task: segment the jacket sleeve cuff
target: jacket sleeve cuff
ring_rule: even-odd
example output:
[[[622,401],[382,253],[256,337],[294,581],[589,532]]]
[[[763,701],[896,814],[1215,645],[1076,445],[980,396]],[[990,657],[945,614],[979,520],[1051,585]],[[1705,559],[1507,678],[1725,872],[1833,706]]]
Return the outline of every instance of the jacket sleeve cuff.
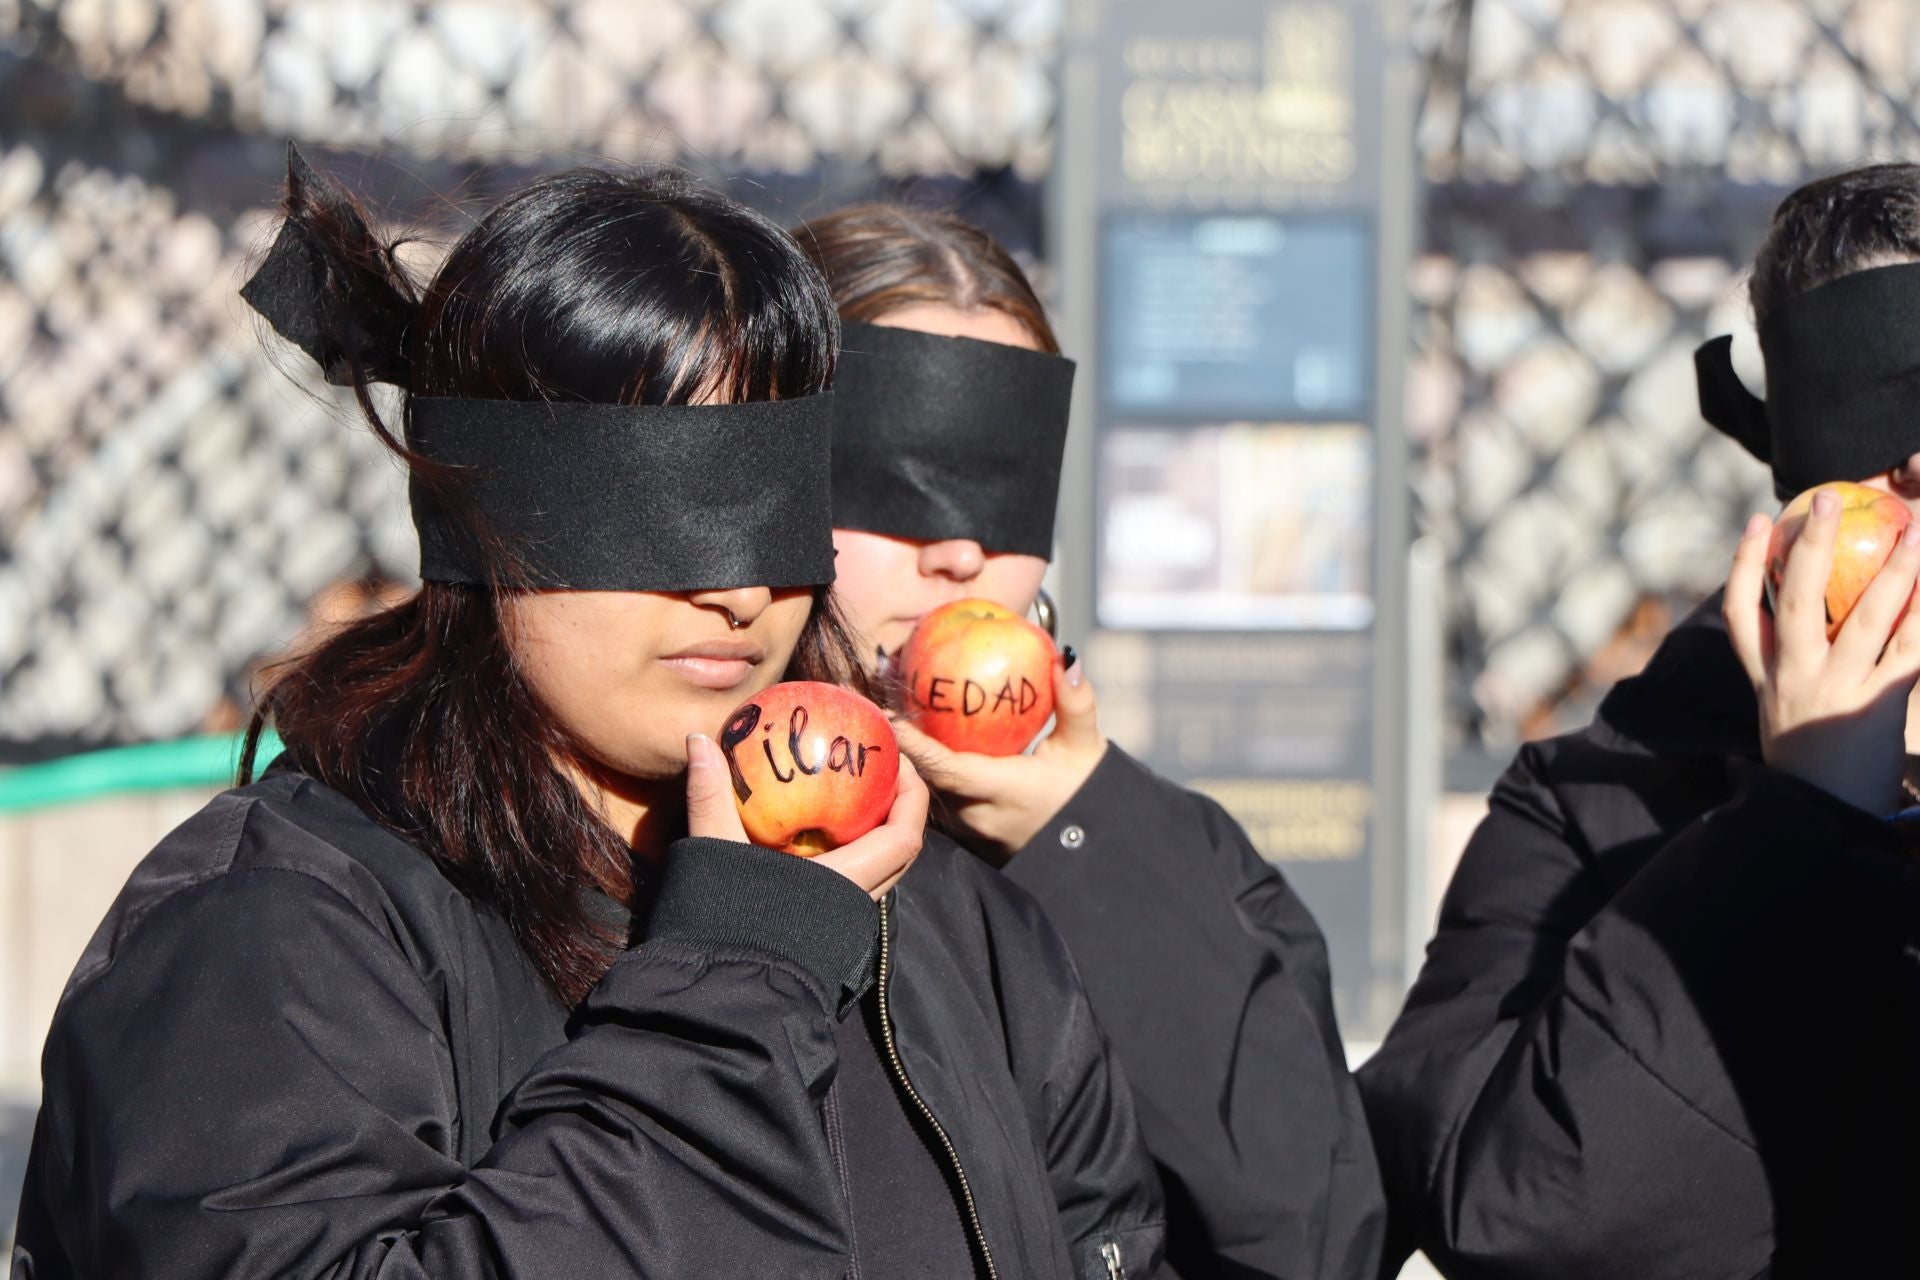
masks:
[[[1030,892],[1038,892],[1037,886],[1063,877],[1070,883],[1079,881],[1080,873],[1070,865],[1079,860],[1075,855],[1094,852],[1088,846],[1113,833],[1130,829],[1129,815],[1134,812],[1142,797],[1157,792],[1165,784],[1117,746],[1109,742],[1101,761],[1065,805],[1034,835],[1004,869]]]
[[[839,1003],[865,989],[878,941],[878,913],[874,901],[849,879],[800,857],[748,844],[688,836],[671,845],[642,933],[645,939],[708,947],[737,947],[770,953],[802,967]]]

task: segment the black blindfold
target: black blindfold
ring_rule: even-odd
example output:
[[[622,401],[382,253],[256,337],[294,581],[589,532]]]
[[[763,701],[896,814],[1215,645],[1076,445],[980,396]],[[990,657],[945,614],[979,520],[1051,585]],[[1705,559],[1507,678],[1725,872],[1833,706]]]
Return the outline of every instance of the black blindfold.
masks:
[[[1702,416],[1773,469],[1776,493],[1783,499],[1826,482],[1865,479],[1896,466],[1920,448],[1920,264],[1901,264],[1858,272],[1811,289],[1774,309],[1758,332],[1768,380],[1764,403],[1746,390],[1731,365],[1731,337],[1717,337],[1696,350],[1695,358]]]
[[[834,390],[832,489],[834,526],[917,540],[972,539],[990,551],[1024,553],[1051,559],[1054,522],[1075,365],[1063,357],[998,343],[938,336],[892,327],[851,323],[845,325]]]
[[[446,485],[412,482],[411,507],[421,546],[421,577],[429,581],[488,584],[500,567],[481,539],[497,544],[512,560],[511,580],[538,587],[587,590],[684,591],[750,586],[791,587],[829,583],[834,578],[830,495],[831,395],[790,400],[712,405],[649,406],[410,397],[408,446],[451,471]],[[372,324],[330,313],[327,257],[291,222],[284,225],[267,258],[240,292],[249,304],[317,363],[331,382],[382,381],[405,387],[409,377],[399,323]],[[324,184],[296,153],[290,155],[290,182]]]

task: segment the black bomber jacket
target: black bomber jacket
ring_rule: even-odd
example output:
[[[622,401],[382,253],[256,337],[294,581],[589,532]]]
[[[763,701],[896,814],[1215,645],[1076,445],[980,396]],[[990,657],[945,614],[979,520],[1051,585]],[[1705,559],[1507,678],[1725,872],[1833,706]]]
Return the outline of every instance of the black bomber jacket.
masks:
[[[903,1084],[936,1122],[985,1273],[1024,1280],[1150,1277],[1162,1255],[1162,1204],[1129,1098],[1063,946],[1025,893],[937,835],[882,907],[832,871],[751,846],[689,838],[672,848],[637,940],[576,1010],[552,997],[497,914],[460,892],[430,860],[319,782],[279,771],[219,797],[160,844],[133,875],[83,955],[54,1018],[13,1263],[15,1280],[105,1276],[193,1280],[240,1277],[859,1277],[835,1127],[837,1021],[876,978]]]

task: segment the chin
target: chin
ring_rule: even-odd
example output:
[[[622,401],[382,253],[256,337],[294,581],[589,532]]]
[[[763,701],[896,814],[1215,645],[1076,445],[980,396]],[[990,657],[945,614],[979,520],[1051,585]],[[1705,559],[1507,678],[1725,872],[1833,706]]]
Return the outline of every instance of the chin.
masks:
[[[666,782],[686,773],[684,735],[669,748],[666,743],[619,743],[594,751],[591,757],[591,769],[600,784],[615,792],[627,790],[621,783],[654,784]]]
[[[889,657],[897,655],[906,644],[914,631],[915,623],[908,621],[887,624],[880,629],[876,643],[878,648]],[[864,661],[874,661],[874,654],[869,652],[862,655]]]

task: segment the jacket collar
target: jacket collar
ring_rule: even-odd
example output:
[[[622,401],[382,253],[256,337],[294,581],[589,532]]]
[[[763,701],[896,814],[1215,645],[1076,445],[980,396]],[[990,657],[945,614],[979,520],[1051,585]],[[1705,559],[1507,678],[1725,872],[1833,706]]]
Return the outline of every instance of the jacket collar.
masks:
[[[1595,715],[1595,729],[1656,755],[1759,758],[1758,710],[1752,686],[1731,645],[1721,613],[1722,593],[1717,591],[1671,630],[1641,674],[1620,682],[1603,700]]]

